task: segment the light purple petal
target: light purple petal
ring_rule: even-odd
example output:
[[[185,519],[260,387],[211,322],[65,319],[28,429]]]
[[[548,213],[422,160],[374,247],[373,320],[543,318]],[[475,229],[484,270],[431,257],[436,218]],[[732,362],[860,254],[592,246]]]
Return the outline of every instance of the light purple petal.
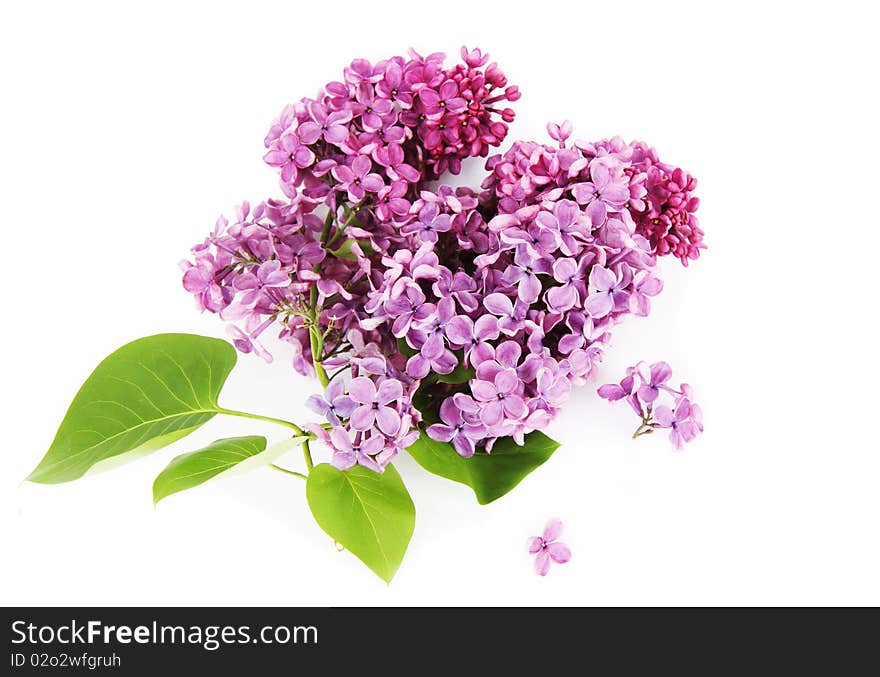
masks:
[[[381,176],[372,172],[364,177],[361,182],[361,186],[366,190],[372,192],[377,192],[383,188],[385,184]]]
[[[552,518],[546,524],[543,533],[543,539],[547,542],[554,541],[561,535],[563,528],[563,523],[557,518]]]
[[[343,471],[353,467],[357,461],[356,454],[352,451],[336,451],[331,458],[331,464],[336,468]]]
[[[671,428],[674,419],[672,410],[667,406],[661,405],[654,408],[653,413],[654,420],[660,427],[667,428]]]
[[[515,370],[511,368],[507,368],[500,371],[495,375],[494,380],[495,387],[498,392],[506,394],[514,392],[519,384],[519,378]]]
[[[456,431],[453,427],[441,424],[434,424],[429,426],[426,431],[429,437],[440,442],[450,442],[453,438]]]
[[[496,399],[487,403],[481,410],[480,415],[482,422],[486,425],[491,427],[499,424],[503,419],[503,408],[501,402]]]
[[[365,431],[370,429],[375,419],[375,410],[372,409],[371,405],[360,405],[352,413],[349,421],[352,428],[356,430]]]
[[[384,406],[380,406],[376,411],[376,419],[377,427],[385,434],[389,436],[396,435],[400,429],[401,421],[399,413],[390,407]]]
[[[450,342],[457,345],[469,345],[474,336],[474,322],[467,316],[462,315],[455,317],[448,322],[445,327],[445,333]]]
[[[510,298],[503,294],[496,292],[486,296],[483,302],[484,307],[492,314],[503,316],[510,316],[513,312],[513,304]]]
[[[491,401],[496,400],[497,392],[495,385],[487,381],[480,380],[476,380],[471,383],[471,390],[475,398],[482,401]]]
[[[376,400],[379,404],[384,405],[399,400],[403,394],[403,388],[401,382],[395,379],[386,379],[379,385],[377,393]]]
[[[525,303],[532,304],[537,300],[541,290],[541,285],[536,275],[532,274],[526,274],[520,281],[518,287],[518,298]]]
[[[457,453],[462,457],[469,458],[473,456],[475,452],[475,446],[474,441],[464,435],[459,434],[454,437],[453,442],[453,446]]]
[[[406,372],[409,376],[415,379],[423,379],[429,372],[431,363],[420,354],[416,354],[407,361]]]
[[[536,573],[541,576],[546,576],[550,568],[551,560],[549,555],[546,550],[541,550],[536,556],[534,564],[535,570]]]
[[[597,291],[609,291],[615,287],[617,279],[613,272],[606,268],[597,265],[593,267],[590,273],[589,280],[590,288]]]
[[[614,402],[625,397],[630,394],[625,391],[617,384],[606,384],[599,387],[598,392],[599,396]]]
[[[525,418],[528,414],[528,407],[522,398],[516,395],[508,395],[503,401],[502,405],[505,412],[510,418],[518,420]]]
[[[344,142],[349,137],[349,132],[347,128],[341,125],[331,125],[324,134],[324,139],[330,143],[338,145]]]
[[[614,303],[612,296],[606,292],[599,292],[588,297],[585,303],[585,309],[593,318],[601,318],[606,316],[613,309]]]
[[[522,349],[520,345],[514,341],[505,341],[496,348],[495,355],[495,359],[501,364],[508,367],[517,367],[522,353]]]
[[[550,557],[554,562],[562,564],[571,560],[571,552],[569,547],[563,543],[557,542],[555,543],[550,543],[547,547],[547,551]]]
[[[376,398],[377,392],[376,387],[372,380],[366,377],[355,377],[349,384],[349,395],[354,401],[363,404],[371,404]]]
[[[655,385],[663,385],[671,376],[671,368],[668,363],[662,361],[653,364],[650,369],[651,379],[651,383]]]

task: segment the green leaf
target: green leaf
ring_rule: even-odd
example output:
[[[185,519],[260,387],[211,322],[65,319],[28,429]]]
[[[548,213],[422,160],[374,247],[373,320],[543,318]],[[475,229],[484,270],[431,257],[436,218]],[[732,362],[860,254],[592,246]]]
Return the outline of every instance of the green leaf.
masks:
[[[352,245],[355,241],[365,256],[369,256],[374,251],[369,241],[365,240],[358,240],[346,239],[337,249],[330,252],[336,258],[356,261],[358,257],[352,250]]]
[[[419,352],[410,346],[409,345],[404,338],[398,338],[397,341],[398,352],[399,352],[408,358],[413,356]]]
[[[156,478],[153,485],[153,499],[155,503],[174,493],[197,486],[243,461],[263,452],[266,448],[266,438],[259,436],[249,436],[216,440],[202,449],[175,457]]]
[[[286,454],[302,444],[302,442],[310,438],[307,436],[296,436],[279,441],[269,446],[262,452],[243,460],[234,467],[224,471],[226,476],[241,475],[245,474],[273,463]]]
[[[439,374],[435,377],[437,381],[449,384],[459,384],[464,383],[475,377],[475,370],[471,367],[466,367],[460,362],[450,374]]]
[[[327,463],[314,466],[308,477],[306,489],[308,503],[317,523],[328,535],[354,554],[381,578],[387,582],[391,581],[403,558],[414,528],[415,508],[400,475],[391,464],[380,474],[358,465],[342,472]]]
[[[47,453],[27,480],[50,484],[74,480],[84,475],[96,463],[131,451],[155,450],[185,436],[219,413],[218,395],[236,361],[236,350],[228,343],[218,339],[186,334],[162,334],[140,339],[123,346],[100,363],[75,396]]]
[[[518,446],[512,438],[504,438],[497,440],[491,453],[479,452],[467,459],[457,453],[451,444],[433,440],[422,430],[419,439],[407,450],[421,466],[430,472],[467,485],[472,488],[480,504],[485,505],[506,494],[521,482],[523,478],[545,462],[559,446],[557,442],[538,430],[526,435],[524,446]]]

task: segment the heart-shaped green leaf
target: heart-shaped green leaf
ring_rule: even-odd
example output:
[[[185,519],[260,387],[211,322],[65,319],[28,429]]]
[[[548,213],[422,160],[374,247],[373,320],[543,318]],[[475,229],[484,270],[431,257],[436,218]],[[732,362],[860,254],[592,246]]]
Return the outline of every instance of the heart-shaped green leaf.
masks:
[[[407,450],[421,466],[430,472],[467,485],[472,488],[480,504],[487,504],[508,493],[527,475],[546,461],[559,446],[558,442],[539,431],[526,435],[524,446],[518,446],[512,438],[503,438],[496,441],[491,453],[478,452],[468,459],[457,453],[451,444],[433,440],[423,430],[415,443]]]
[[[161,334],[134,341],[122,347],[102,361],[82,386],[70,406],[47,453],[28,479],[40,483],[61,483],[79,478],[98,462],[137,449],[157,449],[185,436],[219,413],[218,395],[236,361],[236,350],[228,343],[218,339],[186,334]]]
[[[266,449],[266,439],[261,436],[248,436],[216,440],[202,449],[175,457],[156,478],[153,485],[153,498],[155,503],[174,493],[197,486],[244,461],[258,455]]]
[[[354,554],[386,582],[390,582],[402,561],[414,528],[415,508],[403,481],[393,466],[389,465],[381,474],[358,465],[342,472],[329,464],[321,464],[314,467],[309,474],[306,487],[307,499],[312,513],[320,527],[330,536]]]

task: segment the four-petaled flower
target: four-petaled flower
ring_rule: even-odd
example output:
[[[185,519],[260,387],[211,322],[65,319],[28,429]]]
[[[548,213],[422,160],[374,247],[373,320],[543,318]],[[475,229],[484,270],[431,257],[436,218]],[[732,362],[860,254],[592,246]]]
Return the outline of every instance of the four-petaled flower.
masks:
[[[618,211],[624,207],[630,196],[628,185],[623,175],[615,176],[605,163],[598,159],[590,162],[590,173],[591,181],[577,184],[571,188],[578,204],[586,206],[586,213],[590,218],[593,225],[599,225],[604,222],[608,211]]]
[[[335,426],[341,425],[343,420],[348,419],[357,405],[345,392],[345,382],[339,378],[333,380],[327,387],[323,396],[313,395],[308,398],[306,404],[315,412],[326,417],[327,421]]]
[[[326,108],[322,104],[315,102],[309,108],[312,119],[301,124],[297,131],[301,143],[308,145],[313,144],[322,138],[329,143],[339,145],[347,139],[349,132],[347,124],[352,118],[351,110],[344,110],[328,113]]]
[[[670,428],[670,440],[676,450],[681,449],[684,444],[693,440],[702,430],[702,414],[699,406],[692,404],[687,397],[681,397],[675,404],[674,410],[664,405],[660,405],[655,408],[653,413],[657,428]]]
[[[541,274],[546,275],[551,273],[550,263],[545,258],[536,258],[530,255],[526,245],[518,245],[514,257],[514,264],[509,266],[503,274],[503,280],[509,284],[516,284],[518,299],[528,304],[534,303],[538,298],[541,290],[541,283],[537,275]]]
[[[436,243],[438,239],[438,233],[450,231],[451,225],[451,217],[447,214],[440,214],[438,205],[432,202],[425,205],[419,212],[417,220],[405,227],[402,231],[407,234],[416,234],[422,242]]]
[[[449,397],[442,403],[439,413],[442,423],[433,424],[427,428],[427,434],[433,439],[443,442],[451,442],[456,451],[463,457],[471,457],[475,452],[475,443],[485,436],[485,426],[470,422],[464,418],[462,410],[455,404],[454,399]]]
[[[381,435],[373,435],[365,438],[361,433],[357,434],[357,441],[353,442],[348,431],[342,427],[334,427],[330,433],[328,441],[334,453],[331,459],[332,465],[341,470],[346,470],[357,464],[368,468],[376,472],[383,472],[385,468],[376,461],[374,457],[382,452],[385,445],[385,438]]]
[[[585,309],[593,317],[597,319],[604,317],[617,307],[628,303],[629,293],[626,289],[630,283],[625,274],[617,274],[611,270],[600,266],[594,266],[590,272],[589,281],[589,295],[585,302]]]
[[[352,162],[350,167],[346,165],[337,165],[330,171],[338,182],[336,189],[347,191],[349,199],[356,204],[363,199],[367,191],[376,193],[385,186],[383,178],[377,173],[371,172],[372,163],[368,156],[358,155]]]
[[[571,560],[571,549],[565,544],[557,540],[562,533],[563,525],[559,519],[551,519],[547,523],[541,536],[531,537],[528,542],[528,552],[536,556],[534,564],[535,572],[541,576],[545,576],[549,571],[552,562],[563,564]]]
[[[360,376],[352,379],[349,385],[349,397],[358,405],[351,414],[350,421],[352,428],[361,431],[368,431],[374,424],[385,434],[391,436],[396,435],[400,427],[401,421],[400,415],[394,407],[388,405],[397,401],[403,396],[403,388],[401,382],[395,379],[387,379],[382,381],[377,388],[372,379]]]
[[[482,403],[480,417],[483,423],[488,426],[498,426],[506,417],[517,419],[525,417],[528,413],[528,409],[522,397],[516,392],[520,382],[515,369],[507,368],[497,372],[491,381],[476,379],[471,382],[471,389],[475,399]]]

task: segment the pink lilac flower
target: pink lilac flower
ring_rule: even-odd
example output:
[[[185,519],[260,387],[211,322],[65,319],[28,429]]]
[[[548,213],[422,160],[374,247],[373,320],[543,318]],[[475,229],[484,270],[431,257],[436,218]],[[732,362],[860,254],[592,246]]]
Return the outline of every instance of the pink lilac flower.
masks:
[[[389,403],[395,403],[403,396],[403,387],[400,381],[392,379],[383,380],[377,388],[374,382],[370,378],[358,376],[349,383],[349,396],[354,403],[358,405],[351,413],[351,424],[354,429],[364,431],[368,430],[375,424],[384,433],[388,435],[395,435],[399,430],[401,421],[399,413]]]
[[[297,133],[301,142],[306,145],[314,144],[320,138],[329,143],[338,145],[347,139],[349,132],[347,124],[352,118],[351,110],[328,112],[324,105],[313,101],[308,107],[311,119],[302,123],[298,128]]]
[[[375,208],[377,218],[386,221],[390,221],[408,214],[411,204],[405,197],[408,191],[408,185],[405,181],[395,180],[390,185],[386,185],[378,191],[376,198],[376,204]]]
[[[510,336],[516,335],[524,326],[527,305],[522,303],[518,299],[515,304],[509,297],[502,293],[495,292],[485,297],[483,303],[486,310],[498,318],[497,325],[500,331]]]
[[[478,379],[471,382],[471,390],[475,400],[482,403],[480,417],[483,423],[488,426],[497,426],[506,418],[518,419],[527,415],[528,409],[524,400],[518,392],[519,379],[514,369],[504,369],[496,373],[491,381]]]
[[[394,321],[391,328],[393,335],[399,338],[407,335],[413,322],[418,323],[432,317],[435,310],[435,304],[427,304],[425,295],[417,285],[406,285],[400,294],[385,302],[384,309],[389,317],[393,317]]]
[[[287,182],[295,182],[299,176],[298,172],[312,165],[315,160],[315,153],[301,142],[296,133],[284,133],[264,156],[264,160],[271,166],[279,168],[282,181]]]
[[[683,397],[675,401],[674,409],[662,404],[654,409],[654,417],[657,428],[666,428],[670,430],[670,440],[676,450],[681,449],[684,443],[692,441],[702,430],[702,421],[700,409],[696,404],[692,406],[688,398]]]
[[[335,426],[342,425],[341,419],[348,419],[357,405],[345,392],[346,385],[342,379],[335,379],[328,385],[323,396],[312,395],[306,401],[307,406],[320,415],[325,416],[328,422]]]
[[[536,555],[534,564],[535,572],[541,576],[546,576],[550,569],[552,563],[563,564],[569,562],[571,558],[570,548],[564,543],[558,541],[563,529],[563,523],[558,519],[551,519],[547,523],[541,536],[530,537],[528,541],[528,550],[530,554]]]
[[[330,462],[338,469],[345,470],[357,464],[381,473],[385,467],[374,458],[385,449],[385,439],[379,435],[368,436],[356,435],[356,440],[352,441],[349,432],[343,427],[334,427],[329,435],[328,444],[334,452]]]
[[[612,170],[605,162],[594,161],[589,164],[591,181],[575,184],[571,189],[577,203],[586,207],[586,212],[594,226],[603,224],[609,211],[620,211],[629,199],[629,188],[624,175],[615,176]]]
[[[630,280],[626,278],[629,268],[624,268],[624,273],[616,273],[600,266],[594,266],[590,272],[589,281],[589,295],[585,302],[585,308],[592,317],[598,319],[606,316],[618,306],[628,303],[629,295],[628,289]]]
[[[649,404],[654,402],[658,397],[660,393],[660,389],[665,387],[665,385],[671,376],[671,367],[665,362],[659,362],[651,365],[649,377],[638,389],[638,396],[645,402]]]
[[[445,326],[446,336],[451,345],[464,350],[464,363],[468,365],[471,352],[479,345],[498,338],[500,332],[498,326],[498,321],[493,315],[482,315],[475,321],[467,315],[459,315],[450,319]]]
[[[440,407],[439,414],[442,423],[434,424],[427,428],[427,434],[433,439],[444,442],[451,442],[456,451],[462,456],[469,457],[475,453],[476,443],[485,437],[485,428],[482,424],[471,422],[465,418],[464,412],[458,408],[452,398],[447,398]]]
[[[347,191],[349,199],[352,203],[357,203],[365,197],[366,191],[377,192],[385,186],[383,179],[378,173],[371,172],[372,164],[369,158],[359,154],[352,162],[351,166],[343,165],[338,165],[331,170],[332,175],[338,182],[337,189]]]
[[[517,247],[513,263],[506,268],[502,277],[505,282],[512,285],[516,285],[518,299],[527,304],[532,304],[538,299],[541,289],[541,282],[537,275],[546,275],[550,273],[551,267],[549,262],[545,259],[531,256],[526,246],[522,245]]]
[[[403,229],[402,232],[408,234],[415,234],[423,242],[435,243],[438,239],[438,234],[449,231],[451,227],[451,217],[447,214],[439,214],[438,206],[434,203],[428,203],[419,211],[418,219]]]

